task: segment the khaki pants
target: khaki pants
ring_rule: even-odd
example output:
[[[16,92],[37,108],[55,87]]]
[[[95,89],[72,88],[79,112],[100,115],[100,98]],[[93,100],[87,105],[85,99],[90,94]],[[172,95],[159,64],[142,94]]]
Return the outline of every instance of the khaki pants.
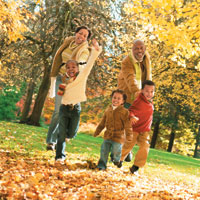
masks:
[[[143,132],[137,133],[139,132],[133,132],[133,137],[132,141],[125,141],[125,142],[122,148],[122,155],[120,160],[123,161],[134,146],[136,143],[139,147],[139,150],[137,152],[135,156],[134,165],[138,166],[139,167],[143,167],[145,165],[147,158],[149,150],[149,132]]]

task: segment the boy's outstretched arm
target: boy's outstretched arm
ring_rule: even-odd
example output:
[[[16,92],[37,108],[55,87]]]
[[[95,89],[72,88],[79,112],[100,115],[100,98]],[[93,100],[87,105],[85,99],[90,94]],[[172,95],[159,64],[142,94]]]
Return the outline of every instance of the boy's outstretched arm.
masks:
[[[104,112],[104,115],[102,119],[101,120],[101,121],[97,127],[95,133],[94,132],[94,137],[98,136],[105,127],[106,118],[106,114]]]

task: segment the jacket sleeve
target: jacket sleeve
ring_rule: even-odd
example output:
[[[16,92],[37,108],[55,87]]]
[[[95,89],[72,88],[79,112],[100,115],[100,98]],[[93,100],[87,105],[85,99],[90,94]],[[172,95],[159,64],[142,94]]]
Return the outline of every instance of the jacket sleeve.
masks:
[[[133,111],[134,109],[133,104],[129,107],[128,111],[129,109],[129,118],[130,118],[134,116]]]
[[[131,142],[133,137],[133,133],[131,124],[129,118],[129,111],[127,110],[124,117],[124,124],[125,128],[126,140],[127,142]]]
[[[128,108],[129,114],[129,118],[136,116],[134,114],[134,112],[135,108],[139,106],[141,101],[141,96],[142,94],[141,91],[133,102],[131,106]]]
[[[88,59],[86,66],[83,71],[84,76],[86,76],[86,78],[89,74],[97,58],[100,54],[102,51],[102,47],[100,46],[98,51],[92,47],[91,53]]]
[[[67,88],[68,87],[76,87],[78,83],[79,85],[81,80],[82,84],[85,81],[86,82],[92,68],[97,58],[102,51],[102,48],[101,45],[98,51],[93,48],[87,62],[86,66],[84,68],[79,74],[75,80],[76,81],[71,82],[73,83],[68,84]]]
[[[105,128],[106,118],[106,112],[105,112],[102,119],[101,120],[101,121],[97,127],[94,134],[95,136],[99,135],[104,128]]]
[[[132,94],[135,94],[138,90],[139,92],[139,87],[138,89],[135,73],[135,69],[128,55],[122,62],[121,69],[122,75],[129,90]]]
[[[87,62],[88,58],[90,53],[88,49],[85,49],[80,55],[77,61],[80,63],[80,62],[84,62],[82,63]],[[86,64],[82,65],[79,65],[79,71],[81,72],[86,65]]]
[[[51,98],[55,97],[56,93],[55,95],[56,80],[56,77],[51,77],[51,81],[50,79],[51,82],[49,92],[49,97]]]

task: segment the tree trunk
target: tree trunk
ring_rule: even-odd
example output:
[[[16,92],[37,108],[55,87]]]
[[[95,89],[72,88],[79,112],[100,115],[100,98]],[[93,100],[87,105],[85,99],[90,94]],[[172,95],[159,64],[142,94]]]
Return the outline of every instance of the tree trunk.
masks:
[[[159,131],[160,119],[158,119],[155,124],[154,127],[153,135],[152,138],[150,148],[155,148],[157,138]]]
[[[20,121],[20,123],[25,123],[27,122],[27,118],[29,113],[31,104],[32,102],[32,98],[35,86],[35,82],[31,79],[30,84],[29,82],[27,94],[25,102],[23,109],[22,114]]]
[[[200,158],[200,126],[199,124],[198,134],[197,132],[196,142],[194,154],[194,158]]]
[[[50,84],[50,72],[51,68],[49,66],[48,68],[48,63],[45,63],[46,65],[42,82],[40,86],[39,91],[37,95],[32,113],[28,120],[27,124],[31,125],[40,126],[40,124],[39,122],[42,111],[46,97],[47,96]]]
[[[167,151],[170,152],[172,151],[174,141],[175,137],[175,131],[173,127],[172,126],[170,137],[170,139]]]

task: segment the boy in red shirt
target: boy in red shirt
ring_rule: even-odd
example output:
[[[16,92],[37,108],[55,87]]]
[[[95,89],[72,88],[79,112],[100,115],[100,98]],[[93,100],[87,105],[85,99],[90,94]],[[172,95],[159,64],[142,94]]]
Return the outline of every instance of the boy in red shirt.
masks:
[[[151,129],[151,126],[153,118],[153,106],[152,102],[151,102],[154,95],[155,89],[155,83],[149,80],[147,80],[142,83],[142,87],[141,91],[130,107],[129,109],[130,115],[130,120],[132,125],[133,133],[133,138],[131,142],[127,141],[125,143],[123,146],[122,150],[122,154],[119,165],[118,164],[119,169],[122,165],[122,163],[128,154],[132,149],[136,143],[138,144],[139,148],[138,152],[136,154],[133,166],[130,169],[131,173],[133,173],[137,172],[139,168],[144,166],[146,162],[149,150],[149,133]]]

